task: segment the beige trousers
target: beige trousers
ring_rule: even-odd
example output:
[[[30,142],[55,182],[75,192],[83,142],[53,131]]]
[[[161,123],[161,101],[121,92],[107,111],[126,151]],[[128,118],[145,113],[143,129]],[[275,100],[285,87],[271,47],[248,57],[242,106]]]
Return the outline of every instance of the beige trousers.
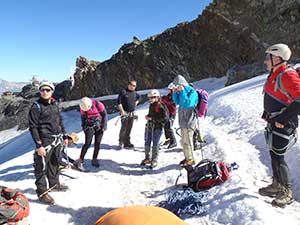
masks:
[[[184,156],[186,160],[194,160],[193,153],[194,148],[193,145],[193,138],[194,130],[189,128],[181,128],[181,144],[183,148]]]

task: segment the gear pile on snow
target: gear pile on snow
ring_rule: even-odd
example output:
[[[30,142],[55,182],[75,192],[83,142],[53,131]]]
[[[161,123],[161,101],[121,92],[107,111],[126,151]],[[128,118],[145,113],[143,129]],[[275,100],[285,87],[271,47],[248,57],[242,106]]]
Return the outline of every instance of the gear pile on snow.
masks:
[[[208,193],[207,191],[203,192],[195,192],[190,188],[185,188],[183,189],[175,190],[168,193],[166,197],[166,200],[164,201],[159,202],[157,206],[164,208],[172,212],[176,215],[181,218],[186,218],[191,217],[197,215],[202,215],[206,212],[205,208],[206,207],[202,204],[207,201],[208,197]]]

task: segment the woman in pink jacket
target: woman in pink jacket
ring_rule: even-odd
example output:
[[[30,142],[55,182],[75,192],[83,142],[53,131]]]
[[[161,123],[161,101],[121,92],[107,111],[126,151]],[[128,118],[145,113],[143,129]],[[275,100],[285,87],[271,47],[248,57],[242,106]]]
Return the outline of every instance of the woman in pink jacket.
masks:
[[[87,97],[81,98],[80,106],[80,110],[82,123],[82,127],[85,134],[85,142],[83,146],[81,151],[80,158],[75,162],[75,166],[81,171],[85,171],[83,164],[84,158],[87,151],[91,144],[93,136],[95,136],[94,150],[92,162],[93,166],[99,168],[99,163],[97,158],[99,153],[100,145],[103,134],[107,127],[107,115],[104,104],[99,101],[93,100]]]

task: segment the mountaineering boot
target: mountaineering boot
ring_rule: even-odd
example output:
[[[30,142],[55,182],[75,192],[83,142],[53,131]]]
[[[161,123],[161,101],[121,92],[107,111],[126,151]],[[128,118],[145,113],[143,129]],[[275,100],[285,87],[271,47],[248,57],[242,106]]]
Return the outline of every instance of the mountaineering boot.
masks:
[[[52,190],[52,192],[64,192],[70,189],[69,188],[67,185],[66,185],[62,183],[59,183],[56,185],[55,186]]]
[[[290,186],[286,187],[287,186],[281,186],[281,191],[276,198],[272,201],[272,205],[276,206],[283,207],[286,205],[291,204],[293,202],[292,191]]]
[[[45,204],[49,205],[53,205],[54,203],[54,199],[47,193],[39,197],[39,201]]]
[[[124,148],[129,148],[127,149],[134,148],[134,145],[131,143],[126,143],[125,145],[124,143]]]
[[[80,159],[79,159],[75,161],[74,164],[74,165],[79,171],[84,172],[85,172],[85,169],[83,165],[83,161]]]
[[[176,141],[173,141],[172,143],[171,141],[167,148],[170,149],[176,147],[177,145]]]
[[[191,159],[189,160],[185,159],[183,160],[178,164],[183,167],[186,166],[191,166],[195,164],[195,161]]]
[[[150,146],[146,146],[144,147],[145,151],[145,158],[146,159],[142,160],[141,165],[151,164],[152,159],[151,161],[150,158]]]
[[[168,137],[168,140],[167,138],[163,144],[162,143],[163,146],[168,145],[169,145],[171,141]]]
[[[157,167],[157,161],[155,160],[154,159],[151,163],[150,167],[153,168]]]
[[[265,187],[259,189],[258,191],[260,195],[265,196],[272,197],[276,197],[281,191],[281,186],[279,182],[274,178],[273,179],[272,184],[269,185]]]
[[[148,165],[152,163],[152,162],[153,161],[148,158],[144,158],[146,159],[142,160],[141,165],[144,165],[142,166],[147,165]]]
[[[92,166],[97,167],[95,168],[99,168],[100,164],[99,166],[99,163],[97,159],[93,159],[91,162]]]

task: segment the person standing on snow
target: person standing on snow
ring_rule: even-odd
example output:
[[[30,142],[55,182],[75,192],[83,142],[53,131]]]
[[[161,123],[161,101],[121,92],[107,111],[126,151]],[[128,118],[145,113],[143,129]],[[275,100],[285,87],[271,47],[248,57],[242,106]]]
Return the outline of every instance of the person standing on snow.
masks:
[[[91,144],[94,135],[95,136],[94,149],[93,158],[91,162],[93,167],[99,167],[98,156],[100,145],[104,131],[107,129],[107,115],[104,104],[99,101],[93,100],[87,97],[82,97],[80,104],[80,111],[82,124],[82,128],[84,132],[85,136],[85,142],[82,148],[81,152],[80,157],[74,164],[80,171],[86,171],[83,164],[85,155],[86,155],[87,151]]]
[[[168,119],[168,113],[163,103],[160,102],[160,94],[158,90],[154,89],[148,93],[149,103],[150,101],[149,110],[149,111],[145,118],[147,120],[145,132],[145,158],[141,163],[141,165],[150,165],[151,169],[157,166],[157,161],[159,149],[159,141],[162,134],[162,129],[164,125]],[[152,152],[151,149],[151,141],[152,143]]]
[[[68,187],[59,182],[59,157],[63,146],[68,144],[67,138],[65,134],[65,130],[58,106],[52,95],[54,91],[54,85],[49,82],[42,82],[39,87],[40,97],[36,102],[34,102],[29,112],[29,129],[36,146],[36,150],[34,154],[34,172],[36,180],[35,183],[37,187],[36,192],[40,201],[46,204],[54,204],[54,199],[48,194],[49,190],[54,191],[66,191]]]
[[[127,88],[122,90],[119,94],[117,101],[119,112],[120,110],[121,120],[121,127],[119,135],[119,147],[122,148],[122,147],[127,148],[132,148],[135,146],[131,143],[130,138],[130,134],[132,129],[133,123],[133,122],[136,117],[134,113],[135,108],[139,101],[140,97],[140,96],[135,90],[137,85],[135,80],[130,80],[128,84]]]
[[[273,205],[283,206],[292,202],[292,194],[290,177],[289,173],[289,169],[284,157],[287,151],[296,141],[298,121],[297,115],[300,115],[300,80],[299,76],[294,69],[290,68],[287,63],[291,55],[291,51],[287,45],[283,44],[276,44],[269,47],[266,51],[266,56],[264,62],[270,72],[264,87],[264,110],[262,118],[267,121],[267,126],[265,130],[266,143],[269,145],[270,149],[271,162],[273,173],[273,183],[267,186],[259,189],[259,193],[264,196],[275,197],[275,198],[272,202]]]
[[[181,131],[181,144],[183,148],[185,159],[180,162],[180,165],[184,166],[189,165],[194,165],[195,163],[193,152],[194,148],[193,143],[193,138],[194,132],[197,127],[197,116],[195,112],[195,107],[198,102],[198,95],[196,91],[188,83],[183,76],[179,75],[173,80],[173,82],[169,84],[169,88],[171,88],[173,93],[172,97],[175,104],[179,105],[178,116],[179,124]]]
[[[177,144],[173,129],[172,128],[175,119],[176,113],[176,106],[172,98],[172,89],[169,89],[169,93],[161,98],[161,102],[165,105],[168,111],[169,120],[165,123],[164,127],[164,131],[166,140],[163,145],[168,145],[167,148],[169,149],[177,146]]]

